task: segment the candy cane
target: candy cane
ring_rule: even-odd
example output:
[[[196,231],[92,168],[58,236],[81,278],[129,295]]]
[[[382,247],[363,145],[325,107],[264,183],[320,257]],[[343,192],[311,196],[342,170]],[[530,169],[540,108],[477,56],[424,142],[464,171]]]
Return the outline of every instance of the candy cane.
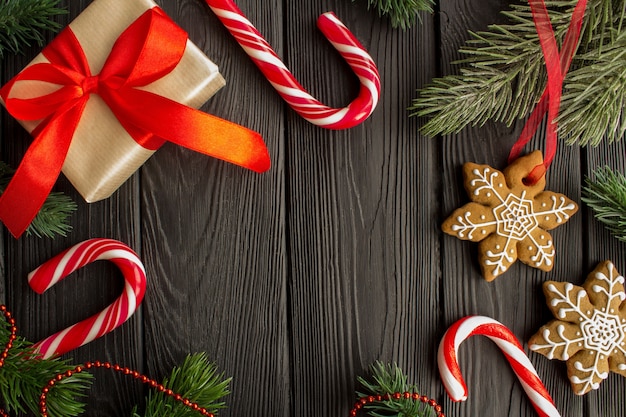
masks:
[[[380,94],[380,78],[376,64],[361,44],[341,21],[331,12],[323,13],[318,20],[318,27],[358,76],[361,87],[358,97],[345,108],[337,109],[326,106],[310,95],[295,78],[257,29],[252,24],[231,0],[205,0],[209,6],[280,95],[298,114],[308,121],[318,126],[330,129],[346,129],[357,125],[364,121],[375,110]]]
[[[520,343],[510,330],[499,322],[485,316],[471,316],[460,319],[447,330],[439,346],[438,355],[438,366],[443,383],[449,395],[453,401],[465,401],[467,397],[467,388],[461,373],[457,358],[458,346],[466,339],[474,335],[483,335],[495,342],[505,355],[539,415],[543,417],[561,417],[550,395],[540,379],[534,367],[526,355]]]
[[[136,254],[126,245],[115,240],[107,239],[90,239],[74,246],[61,253],[43,264],[28,275],[28,283],[34,291],[41,294],[73,272],[82,267],[97,260],[109,260],[118,266],[124,276],[125,284],[122,295],[102,311],[51,336],[34,345],[41,357],[46,358],[63,354],[90,342],[120,326],[132,315],[143,299],[146,286],[145,268]]]

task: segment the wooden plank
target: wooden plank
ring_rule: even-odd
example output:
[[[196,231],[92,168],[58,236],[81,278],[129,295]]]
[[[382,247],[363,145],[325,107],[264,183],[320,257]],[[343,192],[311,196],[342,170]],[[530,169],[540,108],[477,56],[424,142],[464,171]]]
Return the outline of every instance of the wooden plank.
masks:
[[[162,7],[219,66],[229,84],[202,109],[260,131],[267,140],[274,167],[263,176],[167,144],[110,199],[87,206],[63,177],[55,188],[69,192],[79,203],[79,212],[71,219],[75,229],[67,239],[8,238],[6,232],[0,247],[0,293],[18,319],[21,334],[35,340],[98,311],[117,296],[122,287],[118,271],[108,263],[90,266],[44,295],[35,295],[25,282],[28,271],[70,245],[90,237],[114,237],[139,250],[148,269],[149,288],[143,309],[119,330],[69,355],[77,362],[93,359],[108,360],[135,367],[161,379],[190,352],[205,350],[225,373],[234,377],[224,416],[267,414],[273,416],[346,415],[354,399],[356,380],[374,360],[397,361],[425,393],[444,401],[446,416],[498,415],[534,417],[535,413],[501,353],[489,340],[477,338],[464,343],[459,360],[470,390],[469,401],[456,405],[447,400],[436,370],[436,346],[446,327],[466,314],[486,314],[508,325],[524,343],[550,316],[540,286],[547,278],[580,283],[600,259],[612,259],[622,274],[626,271],[624,244],[616,241],[584,210],[553,233],[557,254],[555,270],[548,275],[519,264],[493,283],[482,281],[476,259],[476,245],[442,235],[438,225],[454,209],[469,201],[461,185],[461,165],[470,160],[502,168],[522,125],[507,128],[493,123],[440,139],[426,139],[417,133],[421,120],[409,119],[406,110],[416,91],[438,72],[450,73],[467,29],[481,29],[502,19],[498,14],[509,2],[502,0],[448,0],[439,2],[440,13],[405,32],[393,29],[361,3],[336,0],[262,3],[245,0],[238,3],[314,96],[332,105],[343,106],[358,93],[358,83],[315,27],[315,18],[324,11],[334,10],[378,61],[384,89],[378,109],[364,125],[336,133],[311,126],[289,110],[202,1],[161,0]],[[624,378],[611,374],[598,391],[581,398],[572,394],[563,364],[533,353],[529,356],[554,397],[563,416],[624,415]],[[548,177],[548,188],[580,201],[581,176],[606,163],[624,173],[624,143],[581,151],[576,147],[560,147]],[[98,371],[87,416],[126,415],[145,393],[141,385]],[[2,123],[2,158],[16,166],[31,139],[5,112]],[[4,59],[2,65],[3,81],[23,67],[40,49],[31,47],[24,56]],[[70,20],[90,2],[69,2]],[[542,140],[534,140],[527,149],[543,148]]]
[[[550,317],[541,290],[541,284],[544,280],[570,276],[582,266],[581,255],[582,251],[581,216],[576,216],[566,225],[551,231],[557,252],[554,270],[547,274],[516,262],[506,274],[489,283],[483,280],[477,262],[477,245],[447,236],[443,238],[443,305],[446,327],[466,315],[478,314],[491,317],[505,324],[524,342]],[[456,416],[487,415],[529,416],[536,414],[503,356],[492,342],[485,338],[466,341],[460,352],[459,361],[470,391],[467,403],[456,404],[446,401],[447,415]],[[483,128],[468,128],[456,135],[443,138],[443,216],[447,217],[453,210],[470,201],[463,188],[461,169],[464,162],[483,163],[502,170],[507,164],[507,156],[521,129],[521,125],[511,128],[489,122]],[[498,12],[507,6],[507,1],[490,1],[454,0],[440,2],[442,21],[442,72],[448,75],[457,69],[450,63],[461,58],[457,50],[468,37],[466,30],[485,30],[489,24],[501,22],[503,18]],[[557,157],[548,174],[547,189],[565,194],[577,201],[580,193],[579,156],[576,148],[559,149]],[[548,361],[536,354],[530,354],[531,359],[556,401],[557,407],[566,415],[583,415],[582,400],[569,394],[565,378]],[[526,147],[528,151],[543,148],[543,140],[536,140]]]
[[[626,244],[612,237],[602,224],[594,218],[592,210],[584,205],[584,215],[586,216],[585,227],[588,238],[587,243],[585,268],[577,275],[573,276],[572,282],[578,285],[582,284],[590,272],[601,262],[605,260],[611,260],[623,277],[626,272]],[[609,378],[601,383],[599,390],[585,395],[586,402],[588,409],[586,415],[591,417],[611,415],[626,415],[625,401],[626,397],[626,379],[619,375],[611,373]],[[585,153],[587,162],[586,175],[595,180],[594,171],[601,167],[608,166],[615,172],[626,173],[626,165],[624,159],[626,152],[626,142],[622,141],[613,144],[603,143],[596,148],[586,148]]]
[[[219,413],[223,416],[267,415],[284,416],[290,413],[288,340],[287,335],[284,174],[284,129],[282,103],[245,54],[202,1],[163,1],[164,10],[190,33],[190,39],[200,46],[219,67],[228,84],[204,106],[203,110],[259,131],[264,136],[272,158],[272,170],[260,175],[215,159],[170,145],[165,146],[142,168],[142,252],[149,272],[150,288],[145,302],[146,350],[147,369],[152,376],[163,376],[189,352],[204,351],[233,381],[226,409]],[[280,51],[282,44],[282,1],[268,2],[240,1],[238,5]]]
[[[425,393],[436,393],[435,368],[431,366],[433,341],[438,337],[438,310],[439,266],[438,233],[434,221],[438,211],[438,201],[433,191],[437,187],[436,143],[417,135],[417,120],[408,118],[407,108],[416,89],[433,76],[435,63],[435,35],[432,17],[426,16],[423,23],[406,32],[392,29],[388,23],[367,10],[363,2],[325,1],[293,4],[286,12],[288,65],[315,97],[333,106],[344,106],[358,93],[358,83],[348,68],[315,29],[314,22],[319,13],[333,10],[371,53],[381,72],[383,91],[378,108],[364,124],[346,131],[326,131],[308,124],[292,112],[288,113],[287,136],[290,276],[294,415],[346,415],[354,402],[357,375],[364,375],[368,366],[376,360],[399,363]]]
[[[124,286],[121,274],[110,264],[102,262],[87,267],[79,271],[66,281],[58,284],[43,295],[37,295],[28,287],[26,277],[29,272],[43,262],[71,245],[92,237],[107,237],[121,240],[133,247],[138,247],[139,208],[138,203],[138,179],[135,175],[110,198],[104,201],[87,205],[63,176],[54,188],[68,193],[78,204],[78,212],[70,219],[74,229],[67,238],[41,239],[32,236],[15,239],[7,236],[5,257],[7,276],[6,299],[9,308],[14,312],[21,335],[35,341],[100,311],[118,296]],[[66,355],[72,362],[79,363],[89,360],[109,360],[140,369],[143,363],[141,329],[141,313],[138,313],[126,324],[114,332]],[[124,415],[143,395],[142,387],[126,378],[105,372],[98,372],[89,399],[87,415]],[[2,125],[3,159],[14,166],[18,164],[31,140],[30,136],[6,114]],[[3,73],[10,78],[41,50],[38,46],[27,50],[25,55],[3,59]],[[89,1],[81,1],[68,4],[69,14],[60,19],[64,25],[86,7]]]

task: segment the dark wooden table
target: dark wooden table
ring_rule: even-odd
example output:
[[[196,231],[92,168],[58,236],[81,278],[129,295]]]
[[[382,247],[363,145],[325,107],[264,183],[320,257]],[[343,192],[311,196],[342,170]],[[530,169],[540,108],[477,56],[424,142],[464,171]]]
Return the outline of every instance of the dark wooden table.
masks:
[[[272,157],[272,170],[261,175],[167,144],[109,199],[88,206],[62,177],[55,188],[71,194],[80,206],[71,220],[74,230],[67,238],[3,237],[0,286],[3,301],[14,311],[21,334],[34,341],[100,310],[118,295],[123,283],[115,267],[105,262],[91,265],[43,295],[37,295],[27,286],[26,273],[63,249],[90,237],[110,237],[126,242],[140,254],[148,271],[148,291],[140,311],[123,327],[68,355],[75,363],[95,359],[119,362],[161,379],[190,352],[205,351],[233,381],[223,416],[346,416],[355,398],[356,380],[375,360],[396,361],[424,393],[441,401],[448,416],[534,416],[535,412],[503,356],[489,339],[475,337],[462,345],[459,359],[470,390],[467,403],[450,403],[437,375],[436,348],[446,328],[468,313],[486,315],[505,323],[524,342],[551,318],[540,287],[547,278],[580,284],[599,261],[610,258],[621,272],[626,272],[625,246],[609,235],[584,205],[566,226],[555,229],[556,266],[549,274],[516,263],[504,276],[489,284],[481,278],[476,259],[476,245],[441,234],[440,223],[452,210],[468,201],[461,182],[461,165],[469,160],[502,168],[523,123],[510,127],[494,124],[431,140],[418,133],[423,120],[409,118],[407,109],[417,90],[438,75],[451,73],[468,29],[481,29],[503,19],[498,13],[509,2],[501,0],[439,0],[436,12],[408,31],[397,30],[367,9],[365,0],[238,1],[240,6],[312,94],[330,105],[343,106],[357,94],[359,83],[315,27],[316,16],[332,9],[365,45],[379,65],[383,88],[380,104],[370,119],[349,131],[328,131],[313,126],[293,114],[203,2],[199,0],[161,0],[162,7],[219,66],[228,83],[202,109],[262,132]],[[626,416],[626,381],[613,373],[596,392],[578,398],[569,387],[564,363],[529,354],[563,416]],[[592,148],[561,146],[548,175],[548,189],[566,194],[579,203],[585,175],[606,164],[624,173],[624,142]],[[100,371],[91,395],[88,416],[124,416],[146,394],[138,384]],[[2,122],[2,159],[17,166],[29,142],[29,136],[3,111]],[[23,56],[5,56],[1,76],[6,82],[40,50],[34,46]],[[61,20],[65,24],[87,6],[88,0],[66,2],[71,13]],[[541,148],[543,142],[537,139],[527,149]]]

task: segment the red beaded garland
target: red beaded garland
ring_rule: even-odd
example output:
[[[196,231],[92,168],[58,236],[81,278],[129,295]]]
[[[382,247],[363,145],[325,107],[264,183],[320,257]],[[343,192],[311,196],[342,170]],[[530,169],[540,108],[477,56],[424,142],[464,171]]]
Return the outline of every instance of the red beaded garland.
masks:
[[[17,337],[17,328],[15,324],[15,320],[12,316],[11,312],[8,311],[4,305],[0,305],[0,311],[4,316],[6,320],[10,327],[10,335],[8,340],[0,356],[0,367],[4,366],[4,362],[8,355],[9,351],[12,347],[14,342]]]
[[[48,383],[42,390],[39,403],[40,411],[42,417],[48,417],[47,404],[47,397],[50,390],[57,382],[61,382],[65,378],[70,377],[75,374],[94,368],[112,369],[125,375],[129,375],[143,383],[151,386],[171,397],[175,400],[207,417],[216,417],[204,408],[167,388],[155,380],[151,379],[135,370],[115,364],[107,362],[94,361],[77,366],[73,369],[57,375],[52,379]],[[10,327],[10,336],[0,356],[0,369],[3,365],[17,337],[17,328],[15,324],[15,320],[7,309],[5,305],[0,305],[0,310]],[[0,408],[0,417],[11,417],[4,409]]]
[[[47,395],[52,387],[58,382],[77,373],[94,368],[100,368],[111,369],[125,375],[129,375],[143,383],[152,387],[206,417],[215,417],[213,413],[185,398],[162,385],[155,380],[151,379],[135,370],[108,362],[93,361],[77,366],[73,369],[57,375],[52,379],[48,383],[42,390],[40,397],[40,411],[42,417],[48,417],[47,408]],[[350,412],[350,417],[356,417],[359,411],[366,405],[376,402],[387,401],[392,398],[397,399],[403,398],[421,402],[429,405],[435,410],[437,417],[445,417],[441,406],[436,401],[418,393],[405,392],[403,393],[390,393],[382,395],[364,397],[358,400]],[[0,305],[0,313],[2,313],[10,326],[10,336],[0,356],[0,367],[2,367],[14,342],[17,337],[17,328],[15,324],[15,320],[7,309],[5,305]],[[0,417],[10,417],[4,409],[0,408]]]
[[[154,388],[177,401],[207,417],[216,417],[211,412],[176,393],[154,380],[147,377],[132,369],[108,362],[93,361],[95,362],[87,362],[74,368],[73,370],[55,376],[42,391],[40,398],[40,411],[42,417],[48,417],[47,408],[47,394],[52,386],[66,378],[74,374],[82,372],[87,369],[95,369],[100,368],[109,369],[121,373],[125,375],[129,375],[143,383],[149,385]],[[0,417],[5,417],[4,415],[0,415]]]
[[[350,412],[350,417],[356,417],[359,411],[366,405],[383,400],[387,401],[392,398],[398,400],[403,398],[406,399],[412,399],[415,401],[419,401],[432,407],[436,413],[436,417],[445,417],[442,407],[436,401],[418,393],[407,392],[401,393],[397,392],[397,393],[384,394],[383,396],[371,396],[360,398],[355,404],[353,408]]]
[[[10,327],[10,335],[8,340],[0,356],[0,367],[4,366],[5,361],[8,356],[9,352],[13,345],[13,343],[17,337],[17,328],[15,322],[15,320],[12,316],[11,312],[8,311],[5,305],[0,305],[0,311],[3,315]],[[8,413],[4,409],[0,408],[0,417],[10,417]]]

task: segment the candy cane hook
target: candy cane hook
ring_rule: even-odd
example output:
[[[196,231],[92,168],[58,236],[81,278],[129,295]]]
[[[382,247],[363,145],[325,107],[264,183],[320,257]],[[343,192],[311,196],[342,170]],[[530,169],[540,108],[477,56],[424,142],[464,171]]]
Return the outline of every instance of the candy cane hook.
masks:
[[[364,121],[375,110],[380,94],[380,78],[376,64],[361,44],[341,21],[331,12],[323,13],[318,20],[318,27],[358,76],[361,87],[358,97],[346,107],[339,109],[329,107],[323,104],[309,94],[295,78],[257,29],[250,22],[232,0],[205,0],[209,6],[280,95],[298,114],[308,121],[318,126],[330,129],[346,129],[357,125]]]
[[[439,346],[438,355],[438,364],[441,377],[446,390],[453,401],[465,401],[467,397],[467,387],[461,373],[457,358],[458,346],[466,339],[474,335],[482,335],[491,339],[503,352],[521,383],[532,404],[541,417],[561,417],[550,395],[540,379],[534,367],[526,355],[519,341],[508,328],[497,321],[483,316],[471,316],[460,319],[447,330]]]
[[[110,239],[90,239],[74,246],[47,261],[28,275],[29,286],[40,295],[73,272],[82,267],[97,260],[108,260],[114,263],[122,272],[125,282],[123,293],[111,304],[99,313],[50,336],[34,345],[41,357],[46,358],[63,354],[92,341],[115,329],[125,322],[135,311],[143,299],[145,293],[146,283],[145,269],[135,252],[123,243]]]

